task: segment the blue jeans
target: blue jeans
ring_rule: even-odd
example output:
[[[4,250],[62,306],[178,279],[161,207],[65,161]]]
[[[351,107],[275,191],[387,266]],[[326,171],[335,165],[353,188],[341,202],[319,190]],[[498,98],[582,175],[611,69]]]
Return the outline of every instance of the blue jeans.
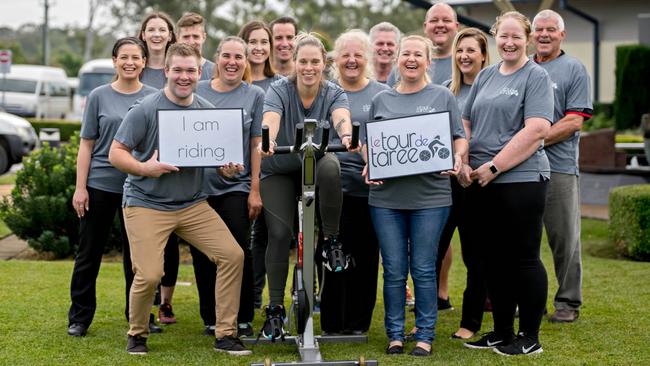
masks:
[[[385,327],[389,341],[404,341],[405,311],[405,289],[410,268],[415,294],[415,315],[417,331],[415,335],[416,341],[431,344],[435,337],[435,328],[437,317],[437,307],[436,262],[438,242],[449,215],[450,207],[410,210],[381,208],[371,206],[370,211],[373,224],[379,241],[384,272],[384,285],[383,290],[385,313]]]

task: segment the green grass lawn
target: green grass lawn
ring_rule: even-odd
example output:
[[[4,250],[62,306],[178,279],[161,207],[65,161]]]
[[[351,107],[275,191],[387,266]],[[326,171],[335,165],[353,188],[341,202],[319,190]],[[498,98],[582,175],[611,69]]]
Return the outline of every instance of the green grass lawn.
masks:
[[[240,365],[261,361],[268,357],[275,361],[297,360],[295,346],[261,345],[255,346],[253,356],[241,358],[229,357],[212,351],[213,339],[201,334],[203,329],[198,310],[198,303],[191,265],[181,265],[179,281],[193,282],[191,286],[177,286],[173,307],[179,323],[165,327],[164,334],[153,334],[149,340],[150,354],[144,357],[130,356],[125,352],[127,324],[123,314],[124,294],[122,269],[120,263],[103,263],[98,280],[98,309],[88,335],[83,338],[73,338],[66,335],[69,288],[72,261],[39,262],[13,261],[0,262],[0,365],[73,365],[140,364],[177,365],[181,364],[220,365]],[[541,329],[542,354],[526,358],[506,358],[489,351],[468,350],[460,342],[450,340],[449,336],[458,326],[465,271],[461,260],[458,242],[454,243],[454,262],[450,280],[451,298],[457,310],[440,313],[432,357],[424,360],[405,355],[389,357],[384,354],[386,339],[383,329],[383,308],[380,290],[368,344],[322,345],[323,357],[328,360],[356,359],[362,355],[367,359],[378,359],[382,365],[418,365],[429,364],[482,365],[491,364],[598,365],[650,365],[650,264],[604,258],[593,255],[604,253],[607,231],[606,222],[585,220],[583,224],[584,264],[584,305],[577,323],[558,325],[544,321]],[[548,247],[544,242],[543,258],[549,272],[549,310],[552,310],[552,295],[556,288]],[[492,328],[491,315],[485,314],[484,331]],[[262,316],[257,312],[254,326],[257,331],[262,322]],[[413,316],[408,314],[408,329],[413,325]]]

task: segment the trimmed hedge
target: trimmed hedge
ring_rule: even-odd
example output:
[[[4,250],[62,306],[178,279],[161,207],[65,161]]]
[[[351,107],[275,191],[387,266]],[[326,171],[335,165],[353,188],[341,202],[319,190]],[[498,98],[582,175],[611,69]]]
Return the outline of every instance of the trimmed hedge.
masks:
[[[637,128],[640,124],[642,114],[650,112],[650,88],[648,88],[648,82],[650,79],[650,47],[642,45],[628,45],[616,47],[616,87],[614,107],[614,118],[616,122],[616,129],[620,130]]]
[[[624,255],[637,260],[646,261],[650,261],[650,184],[642,184],[617,187],[611,190],[609,194],[609,237],[619,251]]]
[[[70,141],[70,139],[73,134],[81,129],[81,124],[79,121],[57,120],[47,120],[41,119],[29,118],[28,120],[32,125],[36,131],[37,134],[39,134],[41,128],[58,128],[60,131],[61,141],[65,142]]]

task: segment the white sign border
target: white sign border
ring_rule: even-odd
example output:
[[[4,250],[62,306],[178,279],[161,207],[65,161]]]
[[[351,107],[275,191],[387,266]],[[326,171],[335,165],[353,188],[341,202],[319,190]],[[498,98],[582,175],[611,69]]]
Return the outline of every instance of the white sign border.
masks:
[[[244,118],[244,108],[197,108],[177,109],[173,109],[167,108],[165,109],[157,109],[156,113],[157,117],[158,137],[158,158],[160,162],[162,143],[161,145],[160,134],[161,129],[160,126],[160,112],[172,111],[176,112],[183,111],[216,111],[223,110],[236,111],[240,111],[241,118],[240,122],[238,126],[239,137],[238,141],[240,141],[242,146],[242,162],[232,161],[225,161],[224,164],[218,165],[219,164],[213,165],[173,165],[179,168],[209,168],[220,167],[230,162],[235,163],[240,163],[243,165],[247,163],[243,161],[245,156],[244,152],[245,146],[243,146],[243,138],[244,128],[243,124]]]
[[[445,169],[436,170],[434,169],[427,171],[410,174],[399,174],[390,176],[376,177],[371,173],[373,172],[372,165],[368,161],[368,180],[373,181],[378,181],[388,179],[403,177],[420,175],[424,174],[437,173],[453,169],[455,152],[454,145],[454,139],[452,135],[451,120],[451,111],[440,111],[431,113],[407,115],[393,118],[367,121],[365,130],[366,144],[369,144],[369,130],[368,125],[373,124],[416,117],[421,117],[439,114],[447,114],[448,123],[444,125],[447,127],[443,132],[448,132],[450,142],[451,166]],[[370,148],[368,145],[367,149],[367,153],[370,154]]]

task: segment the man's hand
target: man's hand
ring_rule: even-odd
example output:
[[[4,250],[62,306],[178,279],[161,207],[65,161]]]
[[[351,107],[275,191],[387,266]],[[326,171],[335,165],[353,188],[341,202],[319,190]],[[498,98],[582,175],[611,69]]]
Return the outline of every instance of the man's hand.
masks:
[[[154,178],[157,178],[164,174],[175,172],[179,171],[179,168],[169,164],[158,162],[158,150],[154,150],[154,152],[150,159],[145,162],[141,162],[141,175]]]

